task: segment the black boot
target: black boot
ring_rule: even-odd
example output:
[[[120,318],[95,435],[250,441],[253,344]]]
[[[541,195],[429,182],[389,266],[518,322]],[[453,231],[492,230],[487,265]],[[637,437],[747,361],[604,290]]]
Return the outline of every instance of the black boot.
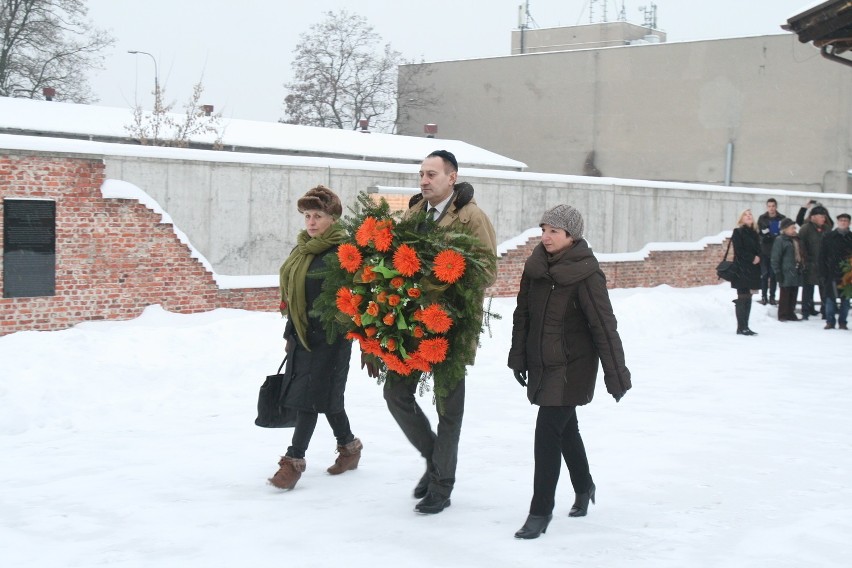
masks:
[[[752,302],[750,297],[744,299],[744,325],[745,323],[744,334],[747,335],[757,335],[757,333],[749,329],[749,324],[750,314],[752,307]]]
[[[547,528],[552,518],[552,515],[541,516],[529,514],[524,524],[515,534],[515,538],[524,539],[533,539],[538,538],[541,534],[546,533]]]
[[[748,328],[748,322],[751,309],[751,297],[738,297],[734,302],[737,321],[737,334],[749,336],[757,334]]]
[[[734,299],[733,302],[735,305],[735,313],[737,324],[737,334],[742,334],[744,326],[743,319],[743,304],[741,298]]]
[[[595,503],[595,494],[596,488],[593,482],[590,488],[586,493],[575,493],[575,501],[569,513],[569,517],[579,517],[586,516],[588,510],[589,502]]]

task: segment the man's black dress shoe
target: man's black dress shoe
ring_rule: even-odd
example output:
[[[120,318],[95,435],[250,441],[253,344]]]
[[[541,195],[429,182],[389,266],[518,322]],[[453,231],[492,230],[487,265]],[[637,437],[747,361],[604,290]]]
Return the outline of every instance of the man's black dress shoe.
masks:
[[[445,497],[429,491],[426,496],[415,506],[415,511],[422,514],[436,514],[441,512],[452,504],[449,497]]]
[[[524,539],[533,539],[538,538],[541,534],[546,533],[547,528],[552,518],[552,515],[542,516],[534,515],[530,514],[527,518],[523,526],[514,534],[515,538]]]
[[[427,470],[420,479],[417,484],[413,492],[413,497],[417,499],[423,499],[427,494],[430,480],[430,476],[428,470]]]

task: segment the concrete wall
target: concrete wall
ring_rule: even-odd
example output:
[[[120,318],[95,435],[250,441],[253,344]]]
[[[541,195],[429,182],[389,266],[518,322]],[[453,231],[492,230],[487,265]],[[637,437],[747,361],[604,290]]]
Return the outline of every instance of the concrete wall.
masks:
[[[849,68],[823,59],[811,45],[801,45],[793,34],[540,53],[471,60],[429,63],[430,73],[421,74],[433,87],[444,103],[431,109],[410,109],[400,133],[419,135],[424,123],[437,123],[440,136],[463,140],[528,163],[530,170],[574,174],[599,170],[602,175],[621,178],[710,183],[725,183],[727,145],[733,144],[732,185],[787,188],[791,190],[852,193],[849,172],[852,167],[852,73]],[[584,167],[590,153],[594,152],[594,167]],[[403,76],[412,68],[402,66]]]
[[[21,331],[63,329],[84,321],[130,319],[139,316],[148,305],[159,304],[166,310],[182,313],[201,312],[223,307],[275,312],[279,304],[278,287],[221,289],[212,275],[176,233],[174,226],[136,199],[105,197],[101,190],[104,179],[104,163],[96,156],[70,155],[42,152],[0,152],[0,335]],[[4,297],[3,212],[7,199],[36,199],[53,201],[56,206],[56,288],[52,296]],[[692,286],[717,283],[713,268],[721,256],[721,236],[663,251],[650,250],[630,255],[598,255],[611,288],[661,285]],[[523,236],[499,257],[497,282],[487,293],[499,296],[516,296],[524,262],[539,238]]]
[[[523,34],[520,30],[512,31],[512,54],[529,53],[574,49],[585,49],[627,45],[632,42],[644,40],[648,35],[656,36],[655,41],[665,42],[667,33],[658,30],[654,30],[626,22],[609,22],[605,23],[575,26],[524,30]],[[523,35],[524,48],[521,52],[521,39]]]
[[[357,193],[372,185],[417,187],[417,166],[365,163],[358,169],[341,161],[327,160],[328,167],[300,165],[294,159],[276,158],[279,164],[216,162],[214,153],[190,150],[188,156],[205,156],[205,160],[152,159],[129,156],[104,155],[106,177],[126,181],[140,187],[159,202],[220,275],[275,274],[290,251],[303,224],[295,203],[306,190],[321,182],[337,191],[346,207],[354,204]],[[733,228],[739,212],[748,206],[758,213],[764,211],[766,198],[775,196],[782,214],[794,215],[811,194],[796,192],[665,183],[486,170],[462,169],[460,178],[474,184],[477,202],[493,221],[499,243],[511,239],[537,225],[544,210],[561,202],[575,205],[585,215],[587,238],[597,252],[603,253],[637,251],[650,242],[692,242]],[[832,214],[852,210],[852,195],[819,196]]]

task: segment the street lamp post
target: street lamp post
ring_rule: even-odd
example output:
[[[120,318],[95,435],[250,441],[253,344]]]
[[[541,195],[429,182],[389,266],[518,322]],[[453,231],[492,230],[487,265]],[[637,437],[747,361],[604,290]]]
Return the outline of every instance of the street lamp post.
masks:
[[[128,50],[128,54],[143,54],[149,56],[152,60],[154,65],[155,73],[155,97],[159,98],[160,91],[159,87],[158,76],[158,68],[156,58],[150,53],[142,51],[134,50]]]

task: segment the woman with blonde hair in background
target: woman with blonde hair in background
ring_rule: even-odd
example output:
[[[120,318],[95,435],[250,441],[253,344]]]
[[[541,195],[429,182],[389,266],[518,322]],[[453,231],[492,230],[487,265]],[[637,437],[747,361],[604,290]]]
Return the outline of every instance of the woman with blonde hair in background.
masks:
[[[760,279],[761,275],[760,262],[761,247],[757,223],[750,209],[746,209],[740,213],[731,240],[734,251],[734,262],[737,268],[736,275],[731,281],[731,287],[737,290],[737,297],[734,301],[737,324],[737,334],[749,336],[758,334],[749,329],[749,320],[752,302],[752,290],[760,289]]]

